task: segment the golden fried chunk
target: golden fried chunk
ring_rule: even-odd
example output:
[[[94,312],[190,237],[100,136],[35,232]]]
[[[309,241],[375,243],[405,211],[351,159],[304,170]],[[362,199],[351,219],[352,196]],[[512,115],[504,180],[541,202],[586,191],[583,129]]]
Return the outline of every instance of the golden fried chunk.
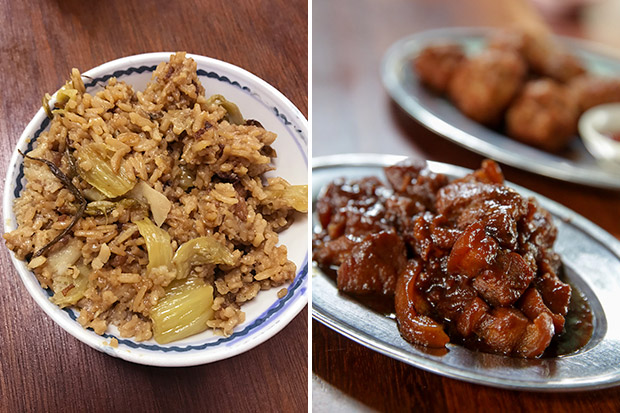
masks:
[[[518,54],[514,51],[492,50],[487,50],[468,60],[457,69],[450,83],[449,92],[454,103],[465,115],[481,123],[492,125],[499,122],[504,111],[521,87],[526,71],[526,65]]]
[[[518,52],[525,59],[525,52],[527,40],[524,32],[516,29],[505,29],[503,30],[498,30],[493,32],[488,36],[487,47],[494,50],[513,51]]]
[[[545,60],[542,72],[542,75],[548,76],[562,83],[566,83],[575,78],[582,75],[586,72],[582,64],[577,57],[571,54],[563,52],[556,52],[548,56]]]
[[[595,106],[607,103],[620,102],[620,79],[594,76],[586,76],[579,76],[571,82],[570,86],[577,100],[581,113]]]
[[[537,75],[551,78],[560,82],[565,83],[576,77],[585,73],[585,69],[579,59],[563,50],[564,49],[549,37],[540,35],[535,35],[515,29],[508,30],[501,30],[490,35],[488,43],[488,48],[498,50],[511,50],[520,54],[527,64],[530,71]]]
[[[558,151],[564,148],[575,137],[578,114],[577,105],[573,97],[565,87],[550,79],[543,79],[528,82],[521,93],[508,110],[506,118],[507,135],[526,143],[550,151]]]
[[[446,92],[450,81],[456,69],[465,58],[465,56],[461,46],[456,44],[447,43],[429,46],[423,49],[414,61],[414,67],[422,83],[428,86],[437,92],[442,93]]]

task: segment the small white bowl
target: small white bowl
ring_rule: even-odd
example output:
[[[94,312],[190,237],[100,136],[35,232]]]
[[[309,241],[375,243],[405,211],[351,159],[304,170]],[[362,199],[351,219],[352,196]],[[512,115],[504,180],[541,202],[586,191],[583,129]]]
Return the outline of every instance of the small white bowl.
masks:
[[[580,117],[578,125],[580,135],[587,149],[597,160],[601,165],[609,169],[620,171],[620,142],[615,140],[610,137],[611,134],[620,134],[620,103],[610,103],[596,106],[588,110]]]
[[[48,290],[43,289],[32,272],[11,252],[12,261],[27,289],[39,306],[59,325],[76,338],[97,350],[135,363],[158,366],[190,366],[208,363],[234,356],[257,346],[277,333],[295,317],[307,303],[308,267],[308,217],[298,220],[280,235],[280,242],[287,246],[289,258],[297,265],[298,272],[294,281],[288,286],[288,294],[280,300],[277,296],[278,288],[260,292],[257,297],[242,307],[246,314],[246,321],[235,328],[234,333],[229,337],[214,336],[211,330],[164,346],[152,341],[142,342],[121,338],[116,328],[111,326],[102,337],[84,328],[76,321],[77,313],[69,309],[62,309],[50,302]],[[234,65],[203,56],[187,54],[197,62],[199,77],[208,95],[221,94],[238,105],[244,117],[259,120],[265,128],[278,134],[274,146],[278,154],[275,173],[294,184],[308,184],[307,121],[298,109],[280,92],[258,77]],[[168,60],[172,53],[162,52],[131,56],[112,61],[85,72],[85,82],[88,92],[96,92],[113,76],[132,85],[135,90],[143,90],[159,62]],[[15,230],[16,222],[12,208],[24,185],[22,157],[17,151],[27,152],[31,149],[40,133],[48,128],[50,122],[41,108],[23,132],[12,155],[6,176],[3,206],[5,232]],[[112,338],[118,339],[118,347],[109,346]],[[32,99],[41,99],[34,95]]]

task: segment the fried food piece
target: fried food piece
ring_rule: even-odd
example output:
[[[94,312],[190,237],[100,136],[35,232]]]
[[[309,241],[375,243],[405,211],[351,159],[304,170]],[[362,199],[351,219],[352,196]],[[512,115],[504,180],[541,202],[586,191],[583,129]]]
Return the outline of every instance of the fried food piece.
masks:
[[[542,75],[550,77],[562,83],[566,83],[577,77],[583,75],[586,71],[582,63],[578,59],[578,58],[571,54],[563,52],[556,52],[558,53],[553,53],[545,58],[541,72]]]
[[[538,75],[545,77],[549,77],[559,82],[564,83],[568,82],[572,79],[587,72],[581,62],[573,55],[564,51],[560,46],[548,39],[541,39],[528,35],[524,36],[525,41],[523,50],[523,54],[528,64],[531,71]]]
[[[515,51],[487,50],[469,59],[459,66],[450,82],[449,91],[450,96],[457,107],[467,116],[478,122],[489,125],[497,124],[501,120],[501,116],[522,85],[526,71],[526,66],[521,57]]]
[[[525,33],[522,31],[514,29],[504,29],[495,31],[489,35],[487,42],[487,48],[495,50],[510,51],[514,51],[520,54],[525,58],[526,38]]]
[[[438,93],[446,93],[449,83],[458,65],[466,58],[461,46],[457,44],[446,43],[429,46],[423,49],[414,61],[413,65],[421,81]]]
[[[542,36],[538,36],[515,29],[495,31],[489,38],[488,45],[489,49],[517,52],[526,62],[530,71],[537,75],[551,78],[560,82],[565,83],[585,73],[586,71],[580,60],[573,55],[566,52],[556,43],[550,38]]]
[[[595,106],[607,103],[620,102],[620,79],[616,78],[612,78],[586,75],[587,76],[581,76],[575,79],[570,83],[570,87],[574,94],[579,105],[579,109],[582,113]]]
[[[512,137],[525,143],[550,151],[559,151],[575,138],[577,129],[578,110],[577,105],[573,97],[565,87],[549,79],[543,79],[528,82],[520,94],[507,112],[506,121],[507,134]]]

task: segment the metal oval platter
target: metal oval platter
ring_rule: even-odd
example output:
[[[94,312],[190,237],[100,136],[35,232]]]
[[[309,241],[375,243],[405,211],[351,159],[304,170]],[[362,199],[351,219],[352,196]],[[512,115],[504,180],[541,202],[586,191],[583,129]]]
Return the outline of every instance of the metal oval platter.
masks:
[[[400,336],[395,320],[372,310],[347,295],[339,293],[332,279],[314,265],[312,281],[313,317],[325,325],[371,349],[408,364],[445,376],[470,382],[504,388],[540,391],[554,391],[605,388],[620,383],[620,269],[620,242],[599,227],[565,207],[524,188],[507,183],[522,195],[535,197],[542,206],[552,213],[559,232],[554,249],[561,255],[566,276],[571,284],[583,293],[590,305],[594,318],[594,331],[589,343],[578,352],[564,356],[529,360],[489,354],[469,350],[461,346],[449,344],[448,351],[441,354],[408,343]],[[352,154],[314,158],[313,163],[313,204],[324,185],[339,177],[354,178],[377,176],[384,181],[383,167],[403,160],[403,156]],[[460,167],[436,162],[428,162],[432,171],[445,174],[452,178],[460,177],[471,171]],[[319,225],[315,214],[312,221],[315,228]]]
[[[450,42],[462,44],[468,54],[474,54],[483,48],[485,37],[491,29],[475,28],[440,29],[418,33],[400,40],[391,46],[384,56],[381,69],[383,83],[391,97],[411,116],[432,131],[452,141],[473,151],[509,165],[532,172],[561,180],[593,186],[620,190],[620,174],[614,171],[601,168],[587,150],[580,139],[575,139],[565,153],[558,155],[549,153],[516,141],[492,129],[486,127],[466,117],[447,99],[429,91],[420,84],[411,64],[421,49],[430,44],[441,42]],[[601,46],[573,39],[557,38],[570,52],[579,57],[591,73],[610,76],[620,76],[620,60],[611,57],[603,52]]]

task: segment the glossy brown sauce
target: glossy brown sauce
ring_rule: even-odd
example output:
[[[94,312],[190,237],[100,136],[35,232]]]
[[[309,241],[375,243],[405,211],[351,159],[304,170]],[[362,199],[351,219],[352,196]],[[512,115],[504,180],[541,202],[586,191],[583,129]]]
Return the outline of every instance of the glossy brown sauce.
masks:
[[[572,288],[572,294],[566,319],[564,331],[560,334],[556,335],[542,357],[547,358],[562,356],[576,353],[586,346],[592,337],[594,326],[594,317],[586,297],[582,292],[569,282]]]
[[[593,335],[594,321],[593,315],[585,295],[571,283],[567,282],[572,286],[572,294],[566,319],[564,331],[554,337],[550,344],[541,357],[542,358],[551,358],[569,355],[578,352],[587,345]],[[385,317],[395,321],[396,317],[394,306],[394,300],[390,297],[378,295],[363,295],[361,296],[351,296],[352,298],[372,311]],[[321,268],[322,272],[335,281],[337,276],[337,268]],[[459,343],[460,344],[468,347],[466,342]]]
[[[582,293],[560,279],[561,267],[560,257],[552,249],[557,232],[551,215],[533,200],[525,198],[504,185],[501,170],[493,161],[485,161],[481,169],[452,182],[418,164],[401,164],[385,169],[389,187],[373,176],[353,181],[338,180],[327,186],[316,203],[320,226],[313,239],[313,260],[334,279],[340,292],[350,295],[372,310],[396,320],[401,336],[411,343],[441,350],[449,341],[479,351],[527,358],[550,357],[573,353],[586,344],[592,335],[593,323],[592,314]]]

